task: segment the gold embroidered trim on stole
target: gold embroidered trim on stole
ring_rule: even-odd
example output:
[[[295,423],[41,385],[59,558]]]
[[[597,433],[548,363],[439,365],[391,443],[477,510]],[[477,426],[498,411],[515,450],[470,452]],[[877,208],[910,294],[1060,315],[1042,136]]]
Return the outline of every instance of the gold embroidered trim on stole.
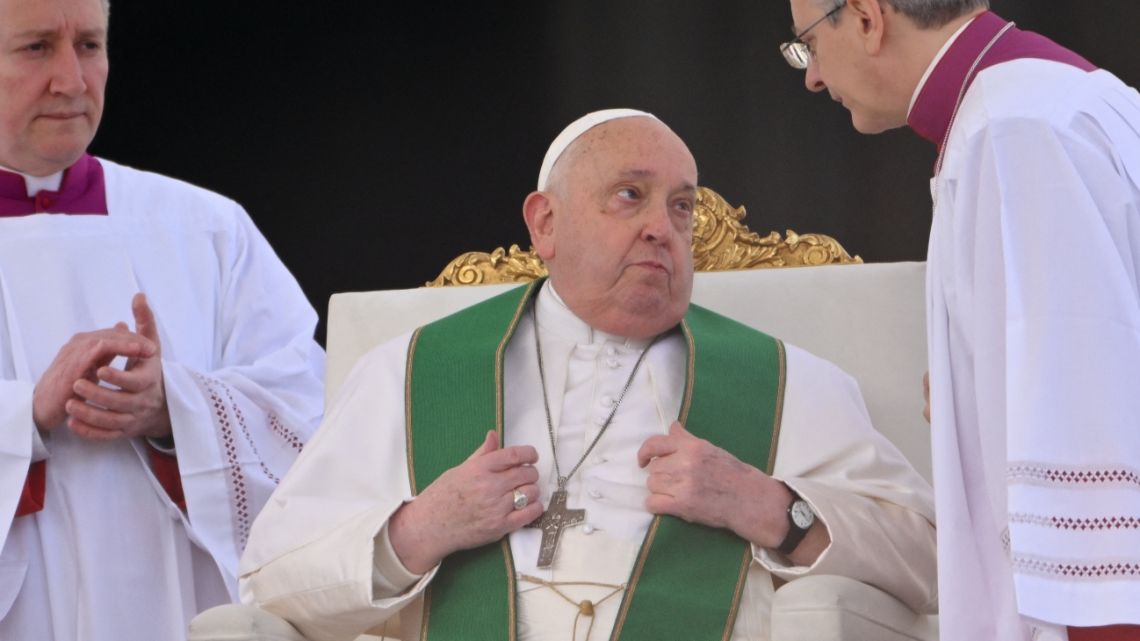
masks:
[[[683,336],[685,339],[688,352],[687,361],[686,382],[686,387],[678,419],[683,424],[687,423],[687,418],[691,405],[694,384],[693,383],[695,376],[695,343],[690,329],[686,321],[682,319],[680,324]]]
[[[413,496],[418,495],[414,472],[412,425],[412,382],[414,354],[422,329],[422,327],[415,330],[409,344],[405,369],[405,432],[407,465],[409,476],[409,485]]]
[[[428,627],[430,616],[431,595],[432,591],[431,584],[425,589],[424,597],[423,610],[421,620],[421,624],[420,641],[427,641]]]
[[[515,332],[522,316],[523,311],[531,300],[535,288],[542,281],[533,281],[524,292],[516,311],[496,351],[495,366],[496,400],[496,427],[500,440],[500,447],[505,445],[503,375],[503,365],[505,349],[510,339]],[[508,641],[517,640],[516,586],[515,571],[513,563],[513,554],[510,547],[508,534],[502,538],[501,543],[505,563],[508,594]],[[537,321],[533,331],[538,332]],[[531,304],[537,304],[536,300]]]
[[[786,351],[783,341],[777,340],[779,356],[780,375],[772,441],[770,449],[770,456],[766,472],[770,477],[774,469],[779,439],[782,426],[782,413],[786,383]],[[774,574],[769,573],[774,592],[788,582]]]
[[[752,551],[752,546],[750,542],[745,541],[744,557],[738,577],[738,582],[730,608],[729,616],[726,622],[726,626],[722,637],[722,641],[729,641],[732,636],[743,593],[743,589],[746,582],[753,558]]]
[[[773,418],[773,425],[772,440],[770,446],[770,454],[766,474],[771,476],[774,469],[782,423],[782,413],[786,384],[786,354],[784,342],[776,339],[779,357],[779,379],[775,414]]]
[[[414,471],[413,441],[412,426],[412,387],[414,355],[423,327],[415,329],[409,344],[405,368],[405,431],[407,466],[409,477],[409,484],[412,496],[416,496],[418,492]],[[429,584],[424,592],[421,624],[420,641],[427,641],[427,634],[430,615],[430,608],[432,588]]]
[[[611,641],[619,638],[633,600],[633,595],[636,589],[654,539],[661,521],[662,516],[655,516],[645,538],[635,567],[628,582],[628,589],[624,597],[621,609],[615,622],[611,637]]]

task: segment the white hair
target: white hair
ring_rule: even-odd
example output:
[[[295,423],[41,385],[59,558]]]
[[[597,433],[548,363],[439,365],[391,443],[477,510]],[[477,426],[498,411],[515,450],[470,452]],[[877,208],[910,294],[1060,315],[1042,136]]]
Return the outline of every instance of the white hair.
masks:
[[[952,21],[977,9],[989,9],[989,0],[881,0],[896,10],[906,16],[920,28],[925,29],[931,29],[938,28]],[[818,0],[820,5],[826,10],[831,10],[843,4],[846,0]],[[838,20],[838,15],[834,15],[831,20]]]

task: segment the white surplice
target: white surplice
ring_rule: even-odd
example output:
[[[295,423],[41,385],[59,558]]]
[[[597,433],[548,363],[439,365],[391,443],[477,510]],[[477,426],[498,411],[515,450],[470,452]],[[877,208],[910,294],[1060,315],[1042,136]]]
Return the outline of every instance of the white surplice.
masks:
[[[171,179],[103,161],[109,215],[35,215],[0,219],[0,511],[14,514],[31,460],[47,460],[44,510],[0,523],[0,640],[165,641],[185,638],[187,623],[198,611],[236,598],[236,567],[254,517],[320,420],[324,354],[312,338],[317,317],[299,287],[244,211],[231,200]],[[188,515],[175,506],[152,474],[145,445],[141,440],[85,442],[59,426],[40,439],[32,419],[32,389],[59,349],[76,332],[107,328],[121,320],[132,326],[131,297],[146,292],[160,334],[165,388]]]
[[[353,370],[322,426],[257,521],[241,567],[243,600],[285,617],[315,641],[349,639],[404,610],[393,633],[404,639],[418,639],[422,593],[436,571],[419,578],[407,574],[390,549],[385,526],[393,511],[412,498],[407,471],[404,410],[405,364],[410,335],[374,348]],[[880,587],[918,611],[929,611],[934,606],[934,538],[931,490],[897,450],[872,428],[855,382],[832,364],[788,345],[786,393],[775,473],[809,501],[830,532],[832,543],[812,567],[788,567],[779,555],[757,549],[732,638],[738,641],[767,639],[772,586],[769,571],[788,580],[808,573],[846,575]],[[556,582],[589,581],[620,585],[626,581],[652,516],[644,510],[646,473],[636,465],[636,452],[648,436],[666,433],[680,409],[687,352],[683,338],[675,332],[652,346],[610,426],[568,486],[570,507],[586,509],[586,523],[565,531],[552,568],[536,568],[540,531],[526,528],[509,535],[517,572]],[[537,297],[544,363],[561,468],[567,474],[600,430],[645,343],[595,332],[568,310],[548,286]],[[527,312],[504,353],[505,445],[531,444],[538,449],[541,498],[546,504],[555,484],[534,343],[534,323]],[[576,609],[545,588],[519,581],[518,639],[528,641],[570,638]],[[621,601],[620,593],[598,605],[592,639],[607,639]],[[611,589],[562,587],[573,598],[599,601]],[[577,635],[584,639],[587,623],[581,621]]]
[[[946,150],[944,167],[933,188],[937,198],[928,262],[928,306],[934,477],[938,509],[942,639],[946,640],[1064,638],[1064,631],[1035,623],[1082,626],[1140,622],[1140,160],[1140,97],[1111,74],[1043,60],[1021,59],[996,65],[979,73],[963,101]]]

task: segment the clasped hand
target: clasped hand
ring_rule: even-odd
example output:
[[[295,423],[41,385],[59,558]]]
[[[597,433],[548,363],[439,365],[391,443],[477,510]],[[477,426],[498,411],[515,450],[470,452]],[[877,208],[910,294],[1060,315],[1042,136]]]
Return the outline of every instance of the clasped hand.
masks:
[[[499,447],[497,431],[489,431],[480,447],[461,464],[443,473],[412,501],[404,505],[393,515],[389,525],[389,536],[394,550],[407,569],[416,574],[424,574],[451,553],[480,546],[495,541],[525,526],[542,515],[543,507],[539,501],[538,472],[533,466],[538,460],[537,450],[531,446]],[[526,494],[529,503],[521,509],[515,509],[513,496],[516,489]]]
[[[131,332],[126,323],[118,323],[113,328],[75,334],[60,350],[35,387],[33,399],[33,417],[37,427],[44,432],[64,425],[79,437],[94,440],[109,440],[139,436],[157,438],[170,437],[171,429],[163,382],[160,344],[155,319],[144,295],[139,293],[131,300],[136,330]],[[110,365],[117,356],[128,359],[122,370]]]
[[[654,514],[666,514],[712,527],[729,529],[742,538],[764,547],[776,547],[787,532],[786,510],[791,496],[785,486],[756,468],[741,461],[728,452],[690,433],[678,422],[673,422],[667,435],[653,436],[646,440],[638,452],[638,464],[649,472],[647,487],[650,493],[645,504],[648,511]]]

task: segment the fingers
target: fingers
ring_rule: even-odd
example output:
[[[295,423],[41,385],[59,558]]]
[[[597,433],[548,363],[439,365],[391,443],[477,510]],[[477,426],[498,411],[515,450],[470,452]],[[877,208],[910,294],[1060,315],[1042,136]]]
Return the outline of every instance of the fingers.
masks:
[[[504,497],[504,506],[509,511],[517,511],[514,506],[514,496],[516,491],[521,492],[526,496],[527,500],[526,507],[536,504],[540,504],[540,491],[537,484],[529,483],[515,487],[508,491]]]
[[[490,453],[498,449],[499,441],[498,432],[495,430],[489,430],[486,435],[483,442],[480,445],[467,459],[469,461]]]
[[[147,358],[157,354],[157,346],[147,338],[127,332],[113,332],[94,340],[84,349],[86,360],[96,367],[108,364],[116,357],[121,356],[129,358]]]
[[[132,300],[132,312],[134,316],[136,332],[154,343],[156,347],[156,353],[158,352],[160,345],[159,337],[155,317],[147,301],[145,294],[140,292],[135,295]]]
[[[489,430],[482,444],[466,459],[470,461],[482,457],[487,470],[493,472],[502,472],[515,467],[527,465],[532,465],[537,462],[538,458],[537,450],[532,446],[516,446],[499,448],[499,433],[495,430]]]
[[[137,381],[138,377],[132,377],[127,373],[120,373],[126,375],[116,376],[117,380],[129,382],[132,388],[125,386],[118,390],[103,386],[85,379],[81,379],[74,384],[73,389],[78,398],[106,409],[123,413],[139,413],[144,411],[156,409],[153,402],[148,403],[148,397],[141,392],[149,389],[149,385],[140,385]],[[101,368],[100,373],[104,370],[114,368]],[[101,380],[108,380],[100,376]],[[136,385],[140,389],[133,389]]]
[[[668,455],[674,453],[678,450],[677,438],[673,435],[666,436],[662,435],[658,435],[648,438],[639,449],[637,454],[639,467],[644,468],[655,458]]]
[[[521,465],[498,473],[499,478],[503,488],[508,490],[531,484],[537,483],[539,476],[537,469],[531,465]]]
[[[679,450],[684,440],[694,438],[683,426],[679,421],[675,421],[670,425],[668,435],[660,435],[651,437],[644,442],[638,453],[638,467],[645,468],[655,458],[672,454]]]
[[[98,380],[111,384],[126,392],[139,393],[146,391],[158,383],[157,370],[143,369],[136,368],[124,370],[108,366],[104,366],[98,369],[95,373]],[[90,400],[95,400],[77,387],[75,392]]]
[[[69,402],[67,408],[70,414],[72,405],[83,405],[85,401],[116,412],[128,412],[133,409],[132,394],[105,387],[85,379],[81,379],[72,386],[77,397],[76,401]]]
[[[505,498],[508,512],[504,518],[504,523],[508,534],[524,527],[541,517],[544,508],[540,500],[540,491],[536,484],[530,483],[512,489]],[[515,490],[521,491],[527,498],[527,505],[519,510],[514,508],[514,494]]]
[[[76,418],[72,417],[67,420],[67,428],[77,436],[86,440],[99,441],[108,441],[121,439],[128,437],[125,433],[120,431],[101,429],[86,423]]]
[[[537,450],[531,445],[507,447],[487,454],[483,462],[487,466],[486,469],[492,472],[501,472],[521,466],[529,466],[535,464],[538,460]]]
[[[650,474],[646,480],[646,487],[651,494],[658,494],[668,496],[674,495],[675,489],[681,482],[681,475],[669,470],[655,470],[650,465]]]
[[[78,400],[71,400],[66,403],[65,408],[69,416],[69,426],[73,420],[95,429],[108,430],[122,432],[129,426],[133,418],[130,414],[111,410]]]
[[[507,529],[507,534],[525,527],[542,516],[544,509],[542,505],[539,501],[535,500],[522,509],[514,510],[506,517],[505,522]]]
[[[652,514],[659,515],[669,515],[683,517],[679,510],[676,500],[672,496],[661,494],[651,494],[645,501],[646,510]]]

